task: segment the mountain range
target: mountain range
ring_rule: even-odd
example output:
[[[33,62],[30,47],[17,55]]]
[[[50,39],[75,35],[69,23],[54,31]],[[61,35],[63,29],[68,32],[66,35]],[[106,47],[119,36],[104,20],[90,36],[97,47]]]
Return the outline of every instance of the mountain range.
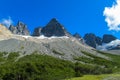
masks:
[[[65,29],[65,27],[58,22],[54,17],[47,25],[43,27],[39,27],[35,28],[33,33],[31,34],[27,27],[27,25],[22,22],[19,21],[16,26],[12,25],[11,24],[9,28],[7,28],[2,24],[0,24],[0,75],[0,79],[3,80],[60,80],[62,79],[81,76],[85,74],[98,74],[118,72],[120,71],[120,61],[119,63],[120,57],[120,40],[113,36],[114,35],[107,34],[103,35],[103,38],[99,37],[92,33],[87,33],[83,38],[79,35],[81,34],[76,33],[73,35]]]
[[[104,34],[102,38],[98,36],[97,36],[93,33],[89,33],[85,34],[83,38],[79,35],[81,34],[76,33],[73,35],[68,32],[63,25],[62,25],[57,21],[58,20],[54,18],[50,20],[50,21],[46,26],[42,27],[36,27],[31,35],[30,32],[27,28],[27,25],[22,22],[18,21],[17,25],[16,26],[10,25],[9,30],[14,34],[21,35],[30,36],[30,35],[34,37],[38,37],[43,35],[47,37],[51,37],[54,36],[59,37],[63,36],[74,37],[80,41],[81,43],[86,44],[89,46],[90,46],[99,50],[107,50],[120,49],[119,47],[120,43],[118,42],[116,45],[116,40],[118,41],[119,39],[114,36],[110,34]],[[110,42],[114,43],[111,45]],[[115,41],[115,46],[114,44]]]
[[[82,56],[89,57],[85,55],[80,51],[84,51],[92,53],[91,54],[105,58],[109,58],[108,57],[98,53],[93,49],[95,48],[90,47],[90,45],[86,43],[87,39],[88,38],[81,38],[79,34],[72,35],[66,30],[64,26],[63,26],[54,18],[44,27],[39,27],[35,28],[35,29],[32,35],[31,35],[29,30],[28,30],[26,25],[22,22],[19,21],[17,25],[15,26],[11,25],[8,30],[5,26],[1,24],[2,34],[0,34],[1,35],[5,37],[0,37],[1,41],[0,42],[0,51],[3,52],[17,52],[21,53],[21,56],[27,55],[33,53],[33,52],[37,52],[43,54],[52,55],[52,56],[68,60],[73,60],[73,56]],[[3,29],[4,27],[5,29],[5,30]],[[88,37],[89,39],[89,36]]]

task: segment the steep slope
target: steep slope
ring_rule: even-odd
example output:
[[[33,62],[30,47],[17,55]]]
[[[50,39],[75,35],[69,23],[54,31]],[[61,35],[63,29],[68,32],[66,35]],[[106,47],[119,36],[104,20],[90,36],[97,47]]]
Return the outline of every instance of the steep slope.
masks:
[[[58,37],[63,36],[70,36],[70,35],[64,27],[64,26],[60,24],[57,20],[57,19],[54,18],[50,20],[48,24],[44,27],[40,27],[36,28],[35,29],[33,33],[33,36],[38,36],[43,35],[47,37],[56,36]]]
[[[87,33],[86,35],[85,33],[84,39],[86,44],[94,48],[96,48],[97,45],[101,45],[102,43],[102,39],[94,34],[92,33]]]
[[[119,71],[120,65],[118,64],[120,64],[117,60],[119,60],[119,55],[116,60],[116,57],[117,56],[111,55],[109,54],[104,52],[98,51],[96,49],[89,46],[81,42],[80,42],[82,38],[77,34],[73,36],[68,33],[60,23],[59,23],[54,19],[51,20],[46,27],[40,28],[36,28],[34,35],[35,36],[27,36],[22,33],[24,31],[22,27],[17,30],[20,31],[20,35],[13,34],[6,28],[5,27],[1,25],[0,27],[1,39],[5,39],[0,41],[0,79],[6,80],[11,79],[11,80],[15,79],[26,80],[30,79],[35,80],[55,80],[67,78],[75,76],[80,76],[83,74],[95,74],[108,73],[112,73],[114,69],[115,70]],[[94,37],[94,41],[98,43],[102,40]],[[6,70],[10,68],[9,72]],[[11,28],[12,30],[12,25]],[[51,76],[52,73],[52,78]],[[58,77],[55,76],[57,75]]]
[[[22,32],[24,31],[25,25],[23,23],[19,22],[18,21],[18,26],[13,28],[17,28],[17,29],[20,33],[20,35],[19,35],[14,34],[13,36],[12,33],[6,28],[4,26],[2,30],[1,28],[2,37],[3,35],[5,39],[6,38],[9,36],[12,35],[11,37],[9,37],[9,39],[1,41],[0,42],[0,52],[19,52],[21,56],[21,57],[27,55],[32,54],[34,52],[38,52],[40,54],[45,54],[53,56],[59,58],[63,59],[68,60],[74,61],[74,58],[81,56],[89,58],[93,58],[90,56],[85,54],[84,52],[88,52],[93,55],[104,58],[109,59],[108,57],[98,53],[94,50],[93,49],[93,48],[86,45],[80,42],[80,40],[71,36],[65,29],[57,20],[53,18],[46,26],[39,30],[37,31],[41,33],[45,36],[39,36],[35,37],[31,36],[25,36]],[[8,29],[11,29],[12,31],[12,27]]]
[[[12,37],[12,34],[4,25],[0,24],[0,40],[2,40],[7,39]]]
[[[37,53],[51,55],[55,57],[57,57],[63,59],[69,60],[73,60],[73,57],[77,56],[75,57],[79,56],[90,57],[88,56],[87,56],[83,53],[80,51],[85,51],[90,53],[94,55],[100,57],[107,58],[109,58],[103,55],[99,54],[98,55],[96,51],[92,50],[93,48],[90,47],[82,44],[76,39],[75,38],[63,37],[58,37],[54,38],[56,37],[46,38],[41,38],[35,37],[23,38],[19,36],[19,39],[17,36],[16,40],[14,36],[14,39],[10,39],[2,41],[0,41],[0,51],[3,52],[20,52],[21,54],[21,56],[26,55],[28,55],[34,52],[39,52]]]

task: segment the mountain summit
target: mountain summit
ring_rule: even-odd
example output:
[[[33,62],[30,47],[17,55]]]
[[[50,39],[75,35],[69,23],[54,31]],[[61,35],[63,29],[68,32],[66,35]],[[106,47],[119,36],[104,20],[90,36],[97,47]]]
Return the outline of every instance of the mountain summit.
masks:
[[[17,25],[15,27],[12,25],[10,25],[9,29],[13,34],[24,35],[30,35],[30,33],[28,29],[27,30],[27,25],[26,25],[22,22],[18,21]]]
[[[59,37],[62,36],[66,36],[70,34],[65,30],[65,28],[57,21],[58,20],[54,18],[52,19],[51,19],[49,23],[44,27],[43,28],[39,27],[41,28],[37,28],[34,30],[34,34],[32,35],[39,35],[37,36],[43,35],[47,37],[55,36]]]

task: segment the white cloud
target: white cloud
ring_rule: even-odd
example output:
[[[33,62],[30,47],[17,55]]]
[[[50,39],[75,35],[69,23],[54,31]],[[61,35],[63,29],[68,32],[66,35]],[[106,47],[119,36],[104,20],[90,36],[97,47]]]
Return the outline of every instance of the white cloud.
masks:
[[[105,17],[105,21],[107,22],[109,29],[109,30],[120,31],[120,0],[116,0],[116,3],[113,4],[112,7],[105,7],[103,14]]]
[[[9,27],[12,23],[13,25],[13,22],[11,18],[11,17],[6,18],[8,19],[2,18],[4,19],[0,20],[0,23],[6,25],[4,26]]]
[[[119,44],[120,46],[120,40],[119,39],[115,39],[117,40],[114,40],[109,43],[105,43],[100,46],[97,46],[97,49],[100,50],[105,50],[114,48],[118,46]]]

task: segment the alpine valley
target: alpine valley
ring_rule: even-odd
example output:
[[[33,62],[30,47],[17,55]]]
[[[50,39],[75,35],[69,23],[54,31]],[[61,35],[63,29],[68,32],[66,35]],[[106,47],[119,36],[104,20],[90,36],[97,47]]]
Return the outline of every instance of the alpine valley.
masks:
[[[36,27],[31,35],[30,32],[27,28],[27,25],[22,22],[19,21],[16,26],[12,25],[8,28],[2,24],[0,24],[0,80],[59,80],[70,79],[73,77],[81,77],[89,74],[94,75],[107,74],[111,74],[115,73],[120,74],[120,40],[114,36],[109,34],[104,34],[102,38],[92,33],[88,33],[82,38],[77,32],[73,35],[65,29],[65,27],[57,21],[58,20],[54,18],[50,20],[50,21],[46,26],[42,27]],[[120,80],[120,76],[116,76],[118,77],[112,77],[108,78],[104,77],[103,80]]]

